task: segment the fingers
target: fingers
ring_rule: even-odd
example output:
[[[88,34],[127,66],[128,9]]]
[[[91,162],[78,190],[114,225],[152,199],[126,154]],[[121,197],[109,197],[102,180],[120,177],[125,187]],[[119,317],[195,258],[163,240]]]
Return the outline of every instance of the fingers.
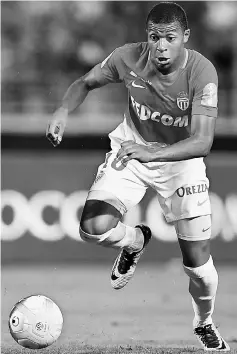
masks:
[[[54,147],[58,146],[61,142],[62,141],[62,137],[60,136],[54,136],[50,133],[48,133],[47,136],[48,140],[51,142]]]
[[[121,147],[125,148],[133,145],[136,144],[135,142],[131,140],[126,140],[128,141],[125,141],[121,143]]]
[[[123,160],[124,160],[125,157],[130,155],[131,154],[135,152],[135,151],[134,147],[128,147],[126,148],[120,148],[120,149],[117,154],[117,158]]]
[[[61,124],[57,122],[52,122],[47,125],[46,135],[47,139],[51,142],[54,147],[58,146],[61,142],[62,140],[63,128]]]
[[[136,159],[137,158],[137,154],[135,152],[133,153],[129,154],[131,155],[126,156],[122,159],[122,163],[125,164],[129,161],[133,159]]]
[[[117,155],[117,159],[121,161],[123,164],[127,162],[132,159],[136,158],[137,154],[137,144],[132,141],[126,141],[122,143],[121,142],[121,147],[118,152]]]
[[[122,143],[121,142],[121,147],[118,152],[117,155],[117,159],[122,161],[121,162],[122,164],[126,163],[130,160],[135,159],[141,162],[146,162],[149,160],[149,156],[147,156],[147,154],[146,147],[143,146],[135,142],[130,140],[131,141],[126,141]]]

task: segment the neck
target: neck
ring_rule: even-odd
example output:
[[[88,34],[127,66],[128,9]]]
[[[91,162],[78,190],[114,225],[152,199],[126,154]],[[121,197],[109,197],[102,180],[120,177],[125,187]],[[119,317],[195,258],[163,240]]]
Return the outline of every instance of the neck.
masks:
[[[177,70],[183,68],[185,66],[187,51],[184,47],[179,58],[179,60],[177,60],[176,69],[174,70]]]

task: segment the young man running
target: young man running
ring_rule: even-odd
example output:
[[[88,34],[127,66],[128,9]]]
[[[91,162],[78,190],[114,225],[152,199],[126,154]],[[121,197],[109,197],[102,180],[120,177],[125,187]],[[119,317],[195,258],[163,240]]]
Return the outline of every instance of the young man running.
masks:
[[[117,290],[125,286],[133,275],[138,261],[151,238],[151,232],[147,226],[139,225],[134,228],[126,225],[120,221],[129,208],[140,202],[149,186],[155,190],[167,221],[174,223],[182,254],[184,271],[190,278],[189,291],[192,297],[192,302],[195,316],[193,322],[194,332],[205,350],[229,351],[229,346],[220,335],[213,323],[212,318],[218,282],[218,276],[210,254],[211,218],[211,211],[208,193],[209,184],[203,159],[210,151],[212,145],[217,114],[217,92],[218,80],[216,71],[212,63],[199,53],[185,48],[190,35],[186,14],[182,7],[172,2],[162,2],[153,7],[148,15],[146,24],[147,34],[147,42],[128,44],[116,49],[101,63],[71,85],[63,98],[61,107],[56,111],[52,120],[47,129],[47,137],[56,147],[61,141],[68,114],[84,101],[89,91],[113,82],[124,82],[129,94],[128,103],[123,122],[109,135],[111,142],[111,151],[106,154],[105,162],[99,167],[97,176],[89,192],[80,223],[80,235],[83,240],[103,246],[121,249],[112,269],[111,284]]]

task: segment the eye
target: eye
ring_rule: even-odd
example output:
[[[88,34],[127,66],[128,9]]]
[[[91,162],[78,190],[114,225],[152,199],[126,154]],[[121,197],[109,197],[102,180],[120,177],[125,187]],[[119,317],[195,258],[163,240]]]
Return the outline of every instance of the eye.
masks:
[[[152,34],[151,33],[150,38],[152,41],[157,41],[158,37],[156,35]]]
[[[171,36],[168,36],[167,38],[169,42],[170,40],[170,42],[175,40],[175,37]]]

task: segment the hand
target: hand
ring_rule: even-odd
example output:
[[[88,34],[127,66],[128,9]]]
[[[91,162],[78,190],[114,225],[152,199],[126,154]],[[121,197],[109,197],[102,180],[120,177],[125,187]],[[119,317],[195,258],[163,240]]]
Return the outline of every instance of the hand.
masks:
[[[49,122],[46,131],[46,136],[48,139],[52,144],[55,148],[57,146],[61,143],[63,134],[65,129],[67,116],[67,112],[65,111],[66,110],[60,109],[56,111],[51,122]]]
[[[133,141],[129,140],[122,143],[121,142],[121,147],[117,154],[117,158],[123,161],[121,163],[125,163],[132,159],[135,159],[139,161],[144,163],[147,162],[151,162],[154,158],[154,154],[157,150],[157,147],[151,146],[147,146],[138,144]]]

